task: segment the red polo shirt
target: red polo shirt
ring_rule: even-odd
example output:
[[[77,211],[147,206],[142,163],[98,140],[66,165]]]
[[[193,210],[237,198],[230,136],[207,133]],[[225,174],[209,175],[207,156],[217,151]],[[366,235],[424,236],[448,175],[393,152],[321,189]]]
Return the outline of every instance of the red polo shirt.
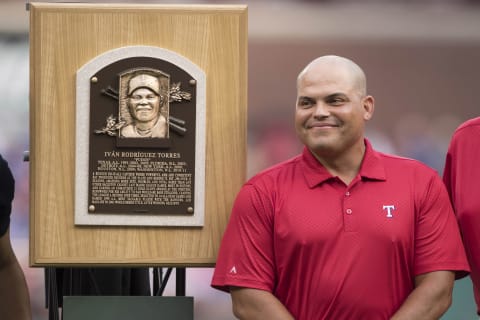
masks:
[[[463,124],[455,131],[450,144],[446,159],[444,174],[443,178],[449,192],[462,234],[464,244],[471,268],[471,278],[473,283],[474,291],[478,314],[480,314],[480,193],[478,185],[480,178],[480,171],[478,160],[480,157],[480,117],[468,121]]]
[[[332,175],[305,149],[303,154],[260,173],[245,184],[237,197],[221,246],[212,282],[213,287],[224,290],[231,286],[255,288],[272,292],[287,308],[297,320],[326,319],[387,319],[398,309],[414,287],[414,277],[423,273],[440,270],[468,271],[468,267],[455,218],[443,182],[433,170],[416,161],[378,153],[366,142],[366,152],[359,174],[348,186]]]

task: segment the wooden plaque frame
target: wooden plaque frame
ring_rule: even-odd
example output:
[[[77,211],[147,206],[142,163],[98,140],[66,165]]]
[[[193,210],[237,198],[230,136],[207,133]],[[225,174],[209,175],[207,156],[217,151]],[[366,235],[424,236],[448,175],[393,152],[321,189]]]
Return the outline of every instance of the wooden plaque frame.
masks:
[[[35,266],[103,266],[112,265],[137,266],[213,266],[234,199],[246,176],[247,68],[247,7],[243,5],[173,5],[42,3],[31,2],[29,6],[30,16],[30,265]],[[80,226],[74,224],[76,142],[75,138],[76,90],[75,79],[77,70],[92,59],[108,51],[127,46],[149,46],[162,48],[186,57],[205,72],[206,78],[205,215],[202,227],[180,226]]]

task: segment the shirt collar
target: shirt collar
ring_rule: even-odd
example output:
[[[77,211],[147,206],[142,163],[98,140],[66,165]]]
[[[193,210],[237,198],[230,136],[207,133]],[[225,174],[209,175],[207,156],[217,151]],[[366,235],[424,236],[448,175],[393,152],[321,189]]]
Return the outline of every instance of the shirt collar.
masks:
[[[385,167],[380,153],[374,150],[368,140],[364,138],[366,149],[359,173],[362,179],[379,180],[386,180]],[[303,172],[308,185],[311,188],[328,180],[335,178],[326,169],[315,157],[307,147],[304,147],[302,155],[302,162]]]

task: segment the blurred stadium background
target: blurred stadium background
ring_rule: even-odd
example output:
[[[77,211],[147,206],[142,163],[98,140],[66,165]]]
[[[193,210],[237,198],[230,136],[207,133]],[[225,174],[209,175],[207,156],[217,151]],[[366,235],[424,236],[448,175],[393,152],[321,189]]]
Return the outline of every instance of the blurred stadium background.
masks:
[[[441,173],[448,144],[452,133],[459,124],[469,118],[478,116],[480,84],[480,0],[339,0],[175,1],[120,1],[83,1],[109,3],[118,2],[171,3],[249,4],[249,83],[248,172],[249,176],[270,165],[297,154],[302,149],[294,134],[293,121],[296,76],[302,67],[315,57],[326,54],[336,54],[348,57],[359,63],[367,73],[369,93],[376,97],[376,111],[374,119],[369,123],[368,136],[378,149],[423,161]],[[45,301],[43,269],[30,267],[28,260],[28,163],[23,162],[23,152],[29,149],[29,64],[28,13],[25,0],[0,0],[0,7],[0,152],[8,160],[16,179],[16,197],[14,203],[11,230],[14,247],[26,274],[31,296],[34,320],[48,319]],[[232,319],[230,297],[209,287],[212,268],[188,268],[187,273],[187,294],[195,298],[195,319],[203,320]],[[456,281],[453,306],[442,319],[457,320],[476,319],[474,302],[469,279]],[[174,296],[174,288],[169,284],[165,294]]]

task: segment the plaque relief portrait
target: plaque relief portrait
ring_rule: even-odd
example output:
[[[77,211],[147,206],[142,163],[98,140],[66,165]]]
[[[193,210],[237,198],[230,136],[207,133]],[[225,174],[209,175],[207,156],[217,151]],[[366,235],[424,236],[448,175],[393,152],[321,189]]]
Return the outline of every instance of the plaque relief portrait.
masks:
[[[119,118],[123,124],[119,130],[119,138],[169,138],[169,90],[170,76],[160,71],[149,68],[140,68],[127,71],[120,75],[119,95]]]

